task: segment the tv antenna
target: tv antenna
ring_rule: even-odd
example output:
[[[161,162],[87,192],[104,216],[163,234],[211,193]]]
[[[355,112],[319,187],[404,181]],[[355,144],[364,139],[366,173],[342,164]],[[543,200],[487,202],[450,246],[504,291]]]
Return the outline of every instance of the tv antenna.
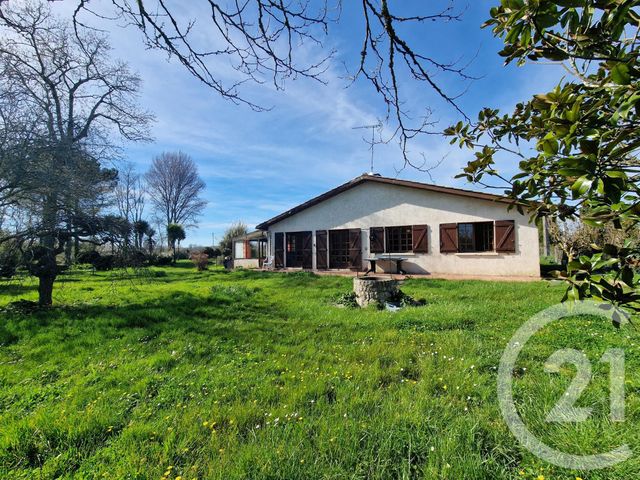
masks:
[[[377,124],[367,125],[355,127],[352,127],[352,129],[371,129],[371,139],[370,141],[364,138],[362,138],[364,142],[369,144],[369,149],[371,153],[370,160],[370,174],[374,174],[374,155],[375,135],[375,129],[382,129],[382,123],[378,122]]]

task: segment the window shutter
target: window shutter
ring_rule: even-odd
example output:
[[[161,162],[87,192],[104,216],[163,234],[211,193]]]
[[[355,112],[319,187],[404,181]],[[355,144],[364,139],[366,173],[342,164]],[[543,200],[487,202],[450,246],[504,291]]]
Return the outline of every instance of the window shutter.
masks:
[[[440,253],[454,253],[458,251],[457,223],[449,223],[447,224],[440,224]]]
[[[507,253],[513,253],[516,251],[515,232],[515,222],[512,220],[506,220],[502,221],[495,221],[496,252]]]
[[[316,231],[316,266],[318,270],[326,270],[328,267],[327,256],[328,252],[327,233],[326,229],[320,231]]]
[[[302,254],[302,269],[312,269],[312,231],[304,232],[303,231]]]
[[[384,253],[384,227],[372,227],[370,230],[370,253]]]
[[[361,236],[361,229],[349,229],[349,257],[350,269],[358,271],[362,269],[362,259]]]
[[[428,253],[428,225],[414,225],[412,235],[412,249],[414,253]]]
[[[284,233],[280,232],[276,232],[274,236],[275,268],[284,268]]]

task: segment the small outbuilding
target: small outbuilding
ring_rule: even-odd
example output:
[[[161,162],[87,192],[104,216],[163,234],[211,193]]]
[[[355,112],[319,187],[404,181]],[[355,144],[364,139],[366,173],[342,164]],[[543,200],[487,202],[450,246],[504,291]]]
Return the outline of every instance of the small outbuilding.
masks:
[[[237,266],[246,266],[248,261],[261,264],[263,256],[268,258],[268,265],[278,269],[378,271],[402,271],[406,273],[534,277],[539,277],[539,238],[537,226],[530,222],[528,215],[519,213],[516,208],[507,208],[514,203],[511,198],[487,193],[383,177],[376,174],[365,174],[257,225],[258,231],[234,242],[234,259]]]
[[[264,260],[267,256],[267,236],[265,231],[256,230],[245,235],[232,239],[232,256],[234,268],[242,267],[243,268],[262,268]]]

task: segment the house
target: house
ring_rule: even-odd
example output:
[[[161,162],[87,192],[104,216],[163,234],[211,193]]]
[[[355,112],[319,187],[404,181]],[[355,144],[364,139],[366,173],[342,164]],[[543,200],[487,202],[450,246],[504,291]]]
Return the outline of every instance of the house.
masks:
[[[267,255],[273,258],[275,268],[297,268],[317,270],[367,270],[374,258],[377,270],[393,271],[401,260],[402,271],[415,274],[441,274],[539,277],[539,240],[537,226],[529,222],[528,216],[507,207],[513,202],[509,198],[492,194],[383,177],[376,174],[365,174],[289,210],[256,226],[265,235]]]

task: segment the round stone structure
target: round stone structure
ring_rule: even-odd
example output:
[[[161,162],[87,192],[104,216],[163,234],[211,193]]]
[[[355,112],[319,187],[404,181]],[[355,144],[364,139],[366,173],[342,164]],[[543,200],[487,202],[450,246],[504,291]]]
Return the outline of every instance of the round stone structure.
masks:
[[[361,277],[354,277],[353,282],[353,286],[357,302],[360,307],[365,307],[372,303],[378,303],[383,304],[392,298],[397,294],[399,282],[391,278],[387,278],[374,276],[365,276]]]

